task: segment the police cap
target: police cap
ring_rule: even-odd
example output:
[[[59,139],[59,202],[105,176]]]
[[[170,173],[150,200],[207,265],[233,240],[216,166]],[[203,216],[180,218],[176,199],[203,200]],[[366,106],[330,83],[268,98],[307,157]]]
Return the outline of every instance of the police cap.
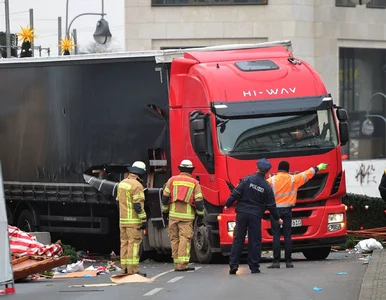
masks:
[[[270,162],[267,159],[263,158],[257,161],[257,165],[258,169],[264,172],[265,171],[269,171],[271,168],[272,167]]]

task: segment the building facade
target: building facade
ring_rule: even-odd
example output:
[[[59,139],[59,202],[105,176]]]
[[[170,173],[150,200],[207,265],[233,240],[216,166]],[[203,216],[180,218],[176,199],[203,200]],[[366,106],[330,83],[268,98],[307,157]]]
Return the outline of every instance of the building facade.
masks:
[[[292,41],[295,56],[308,62],[320,73],[329,91],[337,102],[348,110],[350,119],[351,141],[344,151],[348,159],[373,159],[386,157],[385,121],[380,116],[385,116],[386,97],[378,95],[372,99],[371,114],[379,115],[371,118],[375,131],[370,135],[363,135],[362,128],[370,97],[375,93],[386,93],[386,0],[372,0],[366,5],[356,5],[350,0],[125,0],[125,35],[126,51],[205,46],[240,43],[254,43],[288,39]]]

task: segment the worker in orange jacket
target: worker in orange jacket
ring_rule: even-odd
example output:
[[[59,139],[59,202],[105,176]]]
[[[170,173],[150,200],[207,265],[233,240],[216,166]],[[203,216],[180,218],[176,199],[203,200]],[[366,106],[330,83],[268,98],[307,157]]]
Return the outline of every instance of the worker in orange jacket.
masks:
[[[187,271],[196,269],[188,266],[190,259],[191,242],[193,235],[193,224],[196,213],[200,219],[204,214],[203,196],[199,182],[192,177],[194,166],[190,160],[183,160],[179,166],[180,174],[172,177],[168,180],[163,190],[162,205],[162,212],[169,215],[169,226],[168,230],[170,239],[175,271]]]
[[[278,173],[272,177],[268,178],[268,182],[271,186],[273,190],[276,202],[277,209],[280,217],[283,221],[283,230],[286,266],[288,268],[293,268],[292,259],[292,241],[291,237],[292,221],[292,207],[294,207],[296,202],[298,189],[314,176],[319,170],[325,170],[328,164],[322,163],[303,172],[295,175],[289,175],[290,164],[286,161],[281,161],[278,166]],[[273,248],[274,256],[273,263],[267,267],[269,268],[280,268],[280,259],[281,254],[280,245],[280,225],[271,216],[271,226],[273,238]]]
[[[144,189],[142,183],[142,178],[146,173],[146,164],[140,161],[136,161],[131,167],[128,167],[127,177],[118,184],[118,190],[116,199],[119,205],[120,227],[120,255],[122,274],[138,274],[146,277],[146,273],[139,273],[139,253],[142,241],[142,230],[147,228],[147,217],[144,208]]]

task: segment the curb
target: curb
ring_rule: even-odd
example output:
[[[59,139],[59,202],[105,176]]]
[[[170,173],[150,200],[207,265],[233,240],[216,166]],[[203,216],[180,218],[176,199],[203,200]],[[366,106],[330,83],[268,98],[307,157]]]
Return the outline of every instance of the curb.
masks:
[[[365,273],[361,287],[359,296],[358,300],[384,300],[386,297],[386,257],[385,250],[374,250]]]

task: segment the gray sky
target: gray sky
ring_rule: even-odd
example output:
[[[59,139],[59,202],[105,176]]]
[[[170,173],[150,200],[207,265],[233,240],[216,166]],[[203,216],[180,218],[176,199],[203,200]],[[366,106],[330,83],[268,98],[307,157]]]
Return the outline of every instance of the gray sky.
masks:
[[[20,26],[24,27],[29,24],[29,10],[31,7],[34,11],[34,21],[35,33],[37,37],[35,40],[35,45],[39,45],[51,48],[51,56],[57,56],[57,40],[58,24],[57,17],[62,16],[62,33],[65,34],[65,28],[66,0],[10,0],[10,18],[11,32],[15,33],[20,31]],[[123,51],[124,49],[124,0],[105,0],[105,19],[109,22],[110,30],[113,36],[114,44]],[[77,29],[78,41],[78,46],[86,45],[94,41],[93,36],[97,22],[101,16],[83,16],[75,20],[70,30]],[[101,0],[69,0],[69,24],[76,15],[83,13],[97,13],[101,12]],[[5,31],[4,1],[0,0],[0,31]],[[41,56],[48,56],[44,51]],[[35,52],[36,57],[39,52]]]

